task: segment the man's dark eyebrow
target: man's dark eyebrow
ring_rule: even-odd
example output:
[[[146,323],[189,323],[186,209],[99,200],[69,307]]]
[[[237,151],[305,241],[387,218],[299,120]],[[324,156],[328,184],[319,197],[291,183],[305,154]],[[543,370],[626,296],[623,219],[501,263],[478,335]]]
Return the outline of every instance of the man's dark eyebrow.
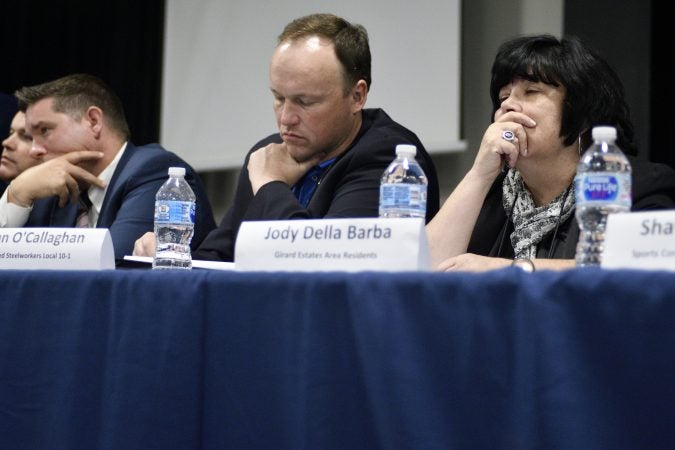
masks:
[[[44,121],[40,120],[42,121],[39,121],[35,124],[30,124],[27,128],[26,126],[27,131],[29,129],[37,129],[41,127],[49,124]]]

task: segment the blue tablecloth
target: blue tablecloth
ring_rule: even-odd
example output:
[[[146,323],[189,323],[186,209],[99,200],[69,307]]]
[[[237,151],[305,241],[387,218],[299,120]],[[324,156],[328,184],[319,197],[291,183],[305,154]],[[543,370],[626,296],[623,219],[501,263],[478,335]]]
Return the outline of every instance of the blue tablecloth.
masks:
[[[512,268],[486,274],[362,273],[243,273],[210,271],[174,272],[127,270],[96,272],[0,271],[0,448],[190,449],[194,448],[325,449],[496,449],[675,448],[675,277],[674,273],[578,269],[564,273],[540,272],[530,275]]]

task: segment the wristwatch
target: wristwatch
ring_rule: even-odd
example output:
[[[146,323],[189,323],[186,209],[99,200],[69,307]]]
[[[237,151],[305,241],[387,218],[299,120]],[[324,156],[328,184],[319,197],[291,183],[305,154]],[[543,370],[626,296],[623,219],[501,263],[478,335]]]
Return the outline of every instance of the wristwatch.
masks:
[[[520,268],[522,271],[530,273],[535,272],[535,266],[533,262],[528,258],[515,258],[511,265],[514,267]]]

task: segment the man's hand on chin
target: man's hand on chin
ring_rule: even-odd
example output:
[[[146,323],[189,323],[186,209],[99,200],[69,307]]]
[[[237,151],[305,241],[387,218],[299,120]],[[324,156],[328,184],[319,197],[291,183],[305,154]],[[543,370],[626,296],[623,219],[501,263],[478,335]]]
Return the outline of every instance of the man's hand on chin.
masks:
[[[94,185],[105,189],[105,183],[79,165],[84,162],[98,160],[104,156],[101,152],[89,151],[75,151],[44,162],[28,169],[12,181],[10,190],[8,194],[8,201],[26,207],[31,206],[36,199],[50,197],[55,195],[59,197],[59,204],[62,208],[68,201],[77,202],[80,196],[81,186],[89,186]]]
[[[291,155],[286,144],[271,143],[264,147],[255,151],[250,155],[247,168],[254,196],[262,186],[273,181],[282,181],[290,187],[296,184],[299,179],[309,170],[320,162],[325,155],[321,153],[313,155],[303,161],[299,161]]]

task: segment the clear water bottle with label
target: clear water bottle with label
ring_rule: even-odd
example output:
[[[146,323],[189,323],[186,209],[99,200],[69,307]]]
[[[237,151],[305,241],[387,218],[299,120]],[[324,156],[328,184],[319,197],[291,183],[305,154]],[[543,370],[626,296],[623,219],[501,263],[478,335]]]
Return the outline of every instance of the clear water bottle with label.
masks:
[[[185,179],[185,167],[172,167],[168,169],[169,178],[158,191],[156,195],[154,223],[154,229],[156,241],[156,250],[153,262],[153,269],[192,269],[192,264],[190,244],[194,232],[195,214],[195,204],[196,198],[189,184]]]
[[[615,143],[617,130],[613,127],[602,126],[593,128],[592,133],[593,143],[582,156],[578,164],[575,180],[576,200],[576,217],[580,230],[579,239],[576,250],[576,266],[600,266],[603,252],[607,218],[610,213],[625,212],[630,211],[632,200],[631,194],[632,184],[630,163],[622,151]]]
[[[388,166],[381,179],[379,205],[379,216],[383,218],[425,218],[426,214],[427,190],[428,180],[422,169],[415,159],[416,149],[415,145],[399,144],[396,148],[396,159]]]

